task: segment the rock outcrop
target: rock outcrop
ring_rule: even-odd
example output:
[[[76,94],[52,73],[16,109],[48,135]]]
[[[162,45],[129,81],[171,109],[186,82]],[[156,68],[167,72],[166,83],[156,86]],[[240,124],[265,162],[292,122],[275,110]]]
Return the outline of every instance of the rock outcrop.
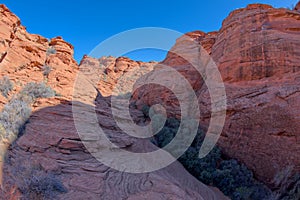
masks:
[[[288,166],[293,166],[296,171],[300,172],[300,146],[299,142],[300,134],[299,106],[300,98],[300,67],[299,63],[300,55],[300,14],[296,11],[285,9],[275,9],[268,5],[258,4],[253,4],[245,8],[233,11],[224,21],[219,31],[205,34],[199,31],[186,34],[205,49],[214,60],[218,67],[225,84],[227,99],[227,111],[226,122],[219,143],[223,150],[229,157],[236,158],[244,163],[255,172],[256,176],[262,181],[271,185],[273,179],[276,174]],[[190,83],[198,97],[201,110],[200,124],[207,128],[209,123],[210,115],[210,94],[200,74],[184,59],[178,55],[190,56],[194,51],[188,40],[180,38],[162,63],[172,67],[181,73]],[[151,85],[139,90],[134,95],[140,105],[146,104],[151,105],[159,103],[164,105],[170,115],[180,116],[180,111],[178,103],[168,103],[178,101],[172,92],[159,86]]]
[[[42,199],[43,195],[57,199],[129,199],[133,200],[142,199],[228,199],[216,189],[207,186],[198,181],[193,177],[177,162],[168,167],[152,173],[133,174],[117,171],[106,166],[94,158],[84,146],[77,132],[71,107],[95,108],[99,123],[113,142],[121,148],[146,151],[157,149],[150,141],[141,141],[128,136],[118,129],[111,112],[110,98],[119,77],[123,76],[128,73],[132,78],[153,69],[154,63],[135,62],[126,58],[107,58],[95,59],[84,57],[80,69],[73,57],[73,47],[60,37],[49,40],[40,36],[27,33],[25,27],[21,25],[20,20],[3,5],[0,5],[0,77],[7,76],[14,84],[14,90],[9,93],[8,98],[1,97],[1,108],[28,82],[45,82],[60,95],[46,99],[40,99],[32,105],[33,112],[22,134],[8,149],[3,167],[3,181],[0,193],[1,199],[17,199],[21,197],[29,199]],[[96,77],[94,87],[87,85],[80,85],[89,93],[77,94],[76,103],[72,102],[74,84],[81,69],[86,76]],[[137,118],[143,114],[137,109],[130,112]],[[121,84],[121,91],[128,91],[127,85]],[[50,73],[45,73],[43,65],[51,68]],[[89,118],[79,118],[80,121],[89,123]]]
[[[1,15],[0,22],[0,76],[8,76],[15,84],[14,90],[10,94],[10,98],[19,91],[22,86],[29,82],[41,82],[46,80],[49,86],[50,86],[60,94],[70,99],[72,95],[72,83],[75,79],[76,74],[78,70],[78,66],[73,57],[73,46],[65,41],[60,37],[54,38],[50,40],[39,35],[28,33],[25,27],[21,25],[19,18],[11,12],[4,5],[0,5],[0,11]],[[46,78],[43,74],[43,66],[50,66],[50,71]],[[8,101],[1,96],[0,103],[1,108]]]
[[[132,88],[129,88],[129,85],[133,85],[136,79],[153,70],[154,66],[158,63],[154,62],[147,63],[143,62],[135,61],[125,57],[113,58],[115,57],[102,57],[99,59],[92,58],[87,56],[84,56],[80,63],[80,67],[81,71],[84,71],[84,74],[90,77],[96,74],[94,82],[96,86],[103,96],[109,96],[113,93],[118,92],[126,93],[127,92],[131,92]],[[125,75],[130,77],[126,78],[124,81]],[[118,89],[114,88],[119,85]]]

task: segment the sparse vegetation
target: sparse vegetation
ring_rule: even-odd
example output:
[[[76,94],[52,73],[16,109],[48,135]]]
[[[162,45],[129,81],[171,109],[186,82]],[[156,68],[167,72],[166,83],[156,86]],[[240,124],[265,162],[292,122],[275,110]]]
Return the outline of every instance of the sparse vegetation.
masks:
[[[49,200],[56,199],[57,195],[61,193],[65,193],[67,190],[60,180],[54,173],[48,172],[43,171],[40,167],[33,167],[29,169],[24,167],[19,167],[16,171],[16,177],[20,180],[16,183],[18,183],[18,187],[22,194],[22,198],[20,199],[30,199]]]
[[[34,102],[38,98],[44,98],[54,96],[55,92],[51,88],[47,86],[43,83],[29,83],[25,85],[25,86],[18,95],[17,95],[8,103],[4,107],[0,115],[0,134],[2,138],[11,138],[11,135],[17,136],[30,116],[31,112],[30,104]]]
[[[0,114],[0,183],[2,186],[2,176],[3,178],[2,172],[3,162],[6,150],[11,143],[18,137],[24,128],[24,127],[30,116],[31,112],[30,104],[34,102],[36,98],[47,97],[55,96],[55,92],[51,88],[47,86],[43,83],[27,83],[22,91],[7,103]]]
[[[3,110],[0,114],[0,124],[3,128],[1,132],[1,136],[6,139],[11,134],[17,135],[22,127],[30,116],[31,110],[27,103],[24,102],[18,99],[14,99],[4,106]]]
[[[48,86],[44,83],[36,83],[33,82],[26,84],[18,96],[19,99],[29,104],[33,103],[34,100],[38,98],[46,98],[50,97],[55,96],[55,91],[53,90]]]
[[[48,78],[49,75],[52,70],[50,66],[46,65],[42,66],[43,77],[44,76]]]
[[[46,52],[47,55],[56,54],[57,50],[56,52],[56,49],[52,46],[48,48]]]
[[[233,159],[225,159],[223,156],[220,148],[216,147],[203,159],[198,159],[198,153],[204,138],[204,133],[199,129],[196,137],[189,149],[178,159],[188,171],[199,180],[205,184],[217,187],[226,195],[235,200],[260,200],[265,199],[271,195],[271,191],[267,187],[255,180],[252,172],[244,165]],[[163,147],[171,141],[175,135],[179,127],[180,123],[179,121],[173,118],[168,118],[165,127],[156,135],[154,143],[159,147]],[[144,115],[148,113],[148,109],[146,105],[143,110]]]
[[[2,95],[6,98],[7,98],[9,93],[13,88],[13,84],[7,76],[4,76],[4,77],[0,79],[0,91]]]

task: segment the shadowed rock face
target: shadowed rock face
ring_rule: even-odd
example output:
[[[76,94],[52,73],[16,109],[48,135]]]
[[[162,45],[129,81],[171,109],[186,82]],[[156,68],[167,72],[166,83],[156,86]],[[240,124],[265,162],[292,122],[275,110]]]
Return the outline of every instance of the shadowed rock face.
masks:
[[[14,82],[14,90],[10,92],[7,99],[1,96],[1,109],[13,96],[19,92],[23,85],[29,82],[45,82],[61,95],[53,98],[40,99],[32,105],[33,112],[22,135],[8,149],[3,167],[3,183],[0,192],[1,199],[18,199],[23,196],[29,195],[28,199],[40,199],[42,196],[30,196],[32,191],[47,191],[47,187],[58,192],[55,199],[129,199],[133,200],[142,199],[228,199],[216,189],[208,187],[195,179],[177,162],[168,167],[152,173],[134,174],[116,171],[104,165],[98,161],[86,150],[75,128],[72,110],[72,97],[74,85],[79,68],[73,57],[73,47],[60,37],[49,40],[41,36],[27,33],[20,20],[3,5],[0,5],[0,77],[7,76]],[[98,59],[84,57],[81,63],[81,70],[85,70],[85,75],[97,76],[93,87],[82,85],[90,93],[78,95],[76,106],[80,107],[95,108],[100,125],[113,142],[121,148],[136,151],[152,151],[157,149],[149,140],[138,140],[127,135],[118,128],[111,113],[110,102],[110,96],[119,78],[127,73],[133,76],[139,76],[139,73],[144,73],[152,70],[155,63],[136,62],[126,58],[119,58],[105,57]],[[143,114],[137,110],[131,110],[131,114],[137,119],[142,118]],[[51,67],[50,73],[45,77],[43,70],[44,65]],[[126,92],[128,83],[121,83],[121,90]],[[36,184],[37,179],[41,181],[47,180],[44,185]],[[81,118],[80,120],[89,123],[89,118]]]
[[[29,179],[31,174],[22,173],[22,169],[30,170],[39,166],[43,172],[54,173],[57,179],[61,180],[68,192],[57,195],[57,199],[150,199],[226,199],[221,193],[214,189],[208,187],[198,181],[193,177],[177,162],[168,167],[152,173],[137,174],[123,173],[112,169],[102,164],[93,157],[85,148],[81,142],[74,125],[71,102],[55,100],[50,101],[42,100],[39,102],[46,107],[32,114],[30,121],[23,136],[18,139],[8,152],[8,159],[4,166],[5,175],[4,180],[5,191],[9,191],[13,184],[20,187],[24,179]],[[153,151],[157,148],[148,141],[142,141],[128,136],[117,128],[109,107],[109,99],[98,95],[95,110],[98,115],[99,122],[104,131],[113,142],[121,148],[128,149],[135,151]],[[136,116],[142,116],[142,113],[133,110],[132,113]],[[79,102],[76,106],[87,106]],[[8,200],[9,192],[6,196]],[[80,119],[88,121],[87,119]]]
[[[236,158],[244,163],[255,172],[256,176],[265,183],[271,183],[275,174],[290,165],[295,167],[295,171],[300,171],[300,139],[300,115],[299,111],[300,93],[300,67],[299,63],[300,57],[300,12],[284,9],[275,9],[268,5],[254,4],[245,8],[234,11],[224,20],[222,27],[218,32],[204,33],[199,31],[186,34],[192,38],[208,52],[217,64],[225,85],[227,96],[227,115],[225,125],[219,143],[225,153],[230,157]],[[189,41],[181,38],[170,51],[162,63],[178,70],[190,83],[199,99],[201,113],[200,124],[207,128],[210,117],[210,94],[200,74],[184,59],[180,55],[188,56],[193,54],[194,50]],[[178,104],[168,102],[176,102],[176,97],[168,90],[154,85],[150,85],[137,91],[134,96],[140,105],[145,104],[151,105],[161,103],[166,107],[170,115],[180,117],[180,110]]]

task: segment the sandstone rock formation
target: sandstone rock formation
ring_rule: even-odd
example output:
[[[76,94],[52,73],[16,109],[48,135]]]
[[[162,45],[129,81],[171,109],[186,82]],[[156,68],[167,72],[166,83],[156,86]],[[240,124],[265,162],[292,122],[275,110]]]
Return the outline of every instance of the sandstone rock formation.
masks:
[[[0,53],[1,57],[0,62],[0,72],[1,76],[7,75],[15,84],[14,91],[10,94],[10,98],[21,89],[22,86],[29,82],[41,82],[45,80],[43,73],[43,66],[45,65],[49,66],[51,70],[47,78],[47,83],[59,93],[68,98],[71,98],[72,92],[72,82],[75,78],[78,67],[76,62],[73,57],[73,46],[65,41],[60,37],[54,38],[50,40],[39,35],[31,34],[26,31],[25,27],[21,25],[19,18],[8,10],[3,4],[0,8],[1,17],[0,22]],[[1,107],[8,101],[1,97]]]
[[[217,64],[225,85],[227,96],[227,111],[226,122],[219,143],[225,153],[230,157],[236,158],[244,163],[255,172],[256,176],[262,181],[271,185],[274,176],[280,171],[288,166],[294,166],[296,171],[300,172],[300,145],[299,140],[300,124],[299,117],[300,87],[300,67],[299,63],[300,55],[300,16],[299,12],[281,8],[275,9],[268,5],[258,4],[253,4],[245,8],[233,11],[224,21],[219,31],[205,34],[199,31],[186,34],[205,49],[212,57]],[[210,95],[200,74],[184,59],[178,55],[190,56],[194,51],[188,40],[180,38],[162,63],[178,70],[190,83],[198,97],[201,110],[200,124],[207,128],[210,117]],[[165,105],[170,115],[180,116],[180,110],[176,98],[172,92],[156,85],[150,85],[141,89],[134,95],[138,105],[151,105],[159,103]],[[171,104],[168,102],[176,102]]]
[[[130,60],[129,58],[123,57],[116,58],[112,57],[103,57],[99,59],[92,58],[87,56],[84,56],[80,63],[80,67],[81,71],[85,71],[84,75],[85,74],[90,77],[93,74],[97,74],[96,78],[95,83],[99,83],[96,86],[99,90],[103,96],[110,96],[115,90],[116,85],[120,85],[119,91],[124,93],[131,92],[132,88],[125,88],[129,85],[134,84],[134,80],[138,78],[151,71],[157,63],[153,62],[148,63]],[[125,80],[126,82],[121,83],[122,79],[126,74],[131,75]],[[89,72],[86,71],[89,70]]]
[[[60,191],[54,199],[194,199],[228,199],[216,189],[204,185],[193,177],[177,162],[168,167],[152,173],[138,174],[133,174],[117,171],[106,166],[95,159],[84,147],[75,127],[72,109],[72,97],[74,84],[80,69],[73,58],[73,47],[60,37],[49,40],[40,36],[27,33],[25,27],[21,25],[20,20],[3,5],[0,5],[0,77],[7,75],[14,84],[14,90],[10,92],[8,98],[1,97],[1,109],[27,82],[45,82],[61,95],[51,98],[38,100],[32,106],[33,112],[22,135],[10,146],[6,154],[3,170],[3,183],[0,192],[1,199],[17,199],[21,198],[42,199],[42,192]],[[117,79],[127,73],[132,77],[137,76],[152,69],[155,63],[134,62],[126,58],[109,58],[94,59],[85,57],[81,63],[81,69],[85,75],[95,79],[94,87],[88,85],[82,85],[88,92],[84,94],[78,93],[76,97],[79,101],[73,105],[79,107],[95,108],[99,123],[113,142],[121,148],[146,151],[157,149],[148,141],[135,139],[124,134],[116,125],[110,109],[110,97]],[[137,110],[131,110],[132,114],[137,118],[143,114]],[[45,75],[43,71],[46,64],[52,70]],[[127,92],[128,88],[123,84],[119,91]],[[88,118],[81,118],[80,121],[89,122]]]

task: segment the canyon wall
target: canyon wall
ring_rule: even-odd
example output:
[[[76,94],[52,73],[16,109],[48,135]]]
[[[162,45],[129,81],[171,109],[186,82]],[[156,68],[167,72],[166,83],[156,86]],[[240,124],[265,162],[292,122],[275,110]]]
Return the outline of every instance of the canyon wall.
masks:
[[[32,106],[32,114],[25,125],[25,129],[16,141],[12,142],[6,152],[1,147],[1,153],[5,153],[5,157],[1,161],[1,176],[3,176],[0,193],[1,199],[42,199],[46,197],[54,199],[183,199],[228,199],[216,189],[207,186],[198,181],[193,177],[177,162],[168,167],[152,173],[134,174],[118,171],[106,166],[94,158],[84,146],[77,132],[72,111],[72,107],[95,109],[100,124],[108,136],[119,148],[147,151],[158,149],[149,141],[141,141],[128,136],[118,129],[111,112],[110,103],[110,94],[119,77],[133,70],[138,72],[142,69],[150,71],[155,63],[148,63],[136,62],[126,58],[117,58],[107,57],[96,59],[86,57],[82,60],[80,69],[73,57],[73,47],[60,37],[48,39],[38,35],[28,33],[17,16],[12,13],[4,5],[0,5],[0,78],[7,76],[13,83],[14,87],[6,98],[1,95],[0,104],[2,109],[28,82],[43,82],[56,91],[56,96],[51,98],[40,98]],[[81,85],[85,90],[84,94],[78,94],[77,102],[73,102],[73,89],[80,70],[87,76],[85,80]],[[88,80],[89,73],[95,73],[99,75],[95,83],[96,87],[89,85]],[[93,113],[86,113],[86,117],[78,119],[88,124],[87,128],[95,124],[89,124],[88,116]],[[132,110],[132,114],[137,117],[142,116],[141,112],[137,110]],[[98,144],[97,151],[102,148]],[[49,67],[46,71],[45,65]]]
[[[170,66],[180,72],[189,82],[198,97],[201,113],[200,124],[205,130],[208,126],[211,114],[210,110],[211,106],[209,91],[202,77],[184,57],[194,55],[195,50],[188,38],[192,38],[194,42],[199,44],[199,49],[204,48],[217,65],[225,85],[227,100],[227,111],[225,124],[218,144],[229,157],[236,158],[247,165],[261,181],[268,183],[271,187],[274,176],[288,166],[293,166],[295,171],[300,171],[300,134],[300,115],[299,111],[300,93],[300,61],[300,13],[295,10],[290,10],[282,8],[278,9],[262,4],[253,4],[244,8],[233,11],[223,22],[222,27],[218,32],[204,33],[200,31],[191,32],[178,39],[175,45],[161,64]],[[144,104],[151,105],[159,103],[164,105],[170,115],[180,117],[180,106],[175,96],[171,91],[156,85],[149,85],[135,92],[134,96],[139,106]],[[174,81],[174,87],[178,86]]]

